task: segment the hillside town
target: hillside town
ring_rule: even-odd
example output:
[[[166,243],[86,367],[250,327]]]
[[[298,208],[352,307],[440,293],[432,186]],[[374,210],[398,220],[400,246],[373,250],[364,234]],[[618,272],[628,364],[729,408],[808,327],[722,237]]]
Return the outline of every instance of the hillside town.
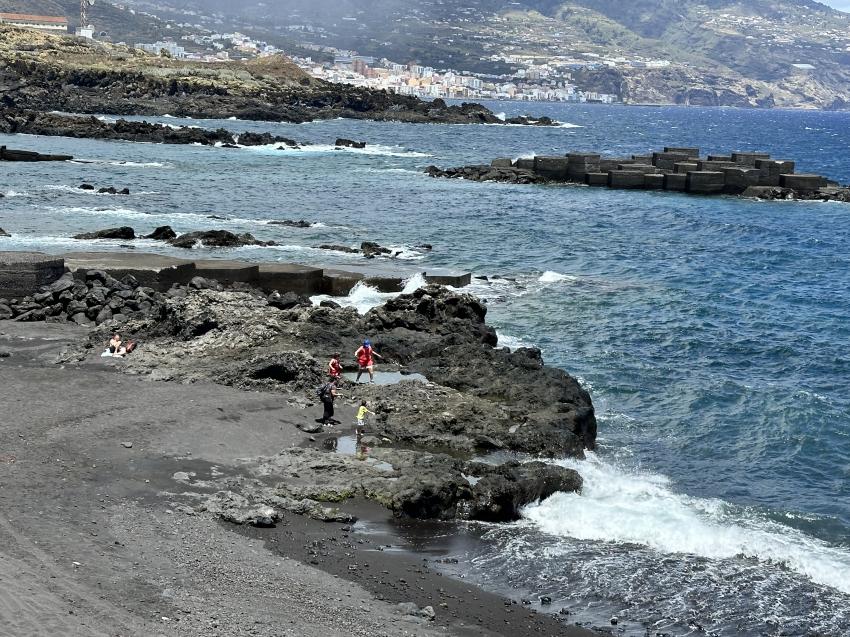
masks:
[[[442,69],[361,55],[355,51],[308,44],[302,45],[303,50],[317,52],[317,56],[296,55],[270,43],[239,32],[212,32],[196,24],[181,23],[174,25],[185,34],[152,42],[118,42],[155,55],[201,62],[222,62],[286,54],[300,67],[314,77],[332,82],[383,90],[428,99],[496,99],[501,100],[612,103],[617,101],[617,95],[582,91],[572,83],[572,71],[587,68],[629,66],[668,65],[668,61],[646,61],[641,59],[605,58],[589,53],[582,58],[554,57],[550,59],[506,53],[494,55],[492,59],[507,62],[518,67],[515,73],[497,76],[466,72],[461,69]],[[0,21],[53,33],[70,34],[67,16],[39,16],[7,13],[0,15]],[[98,32],[93,26],[77,29],[73,35],[93,39]],[[296,30],[304,27],[289,27]]]

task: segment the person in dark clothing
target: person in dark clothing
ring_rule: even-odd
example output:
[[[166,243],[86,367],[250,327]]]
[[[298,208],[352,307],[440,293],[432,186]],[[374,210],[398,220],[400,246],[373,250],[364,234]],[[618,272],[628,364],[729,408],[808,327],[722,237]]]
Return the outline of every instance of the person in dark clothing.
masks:
[[[319,397],[323,405],[323,414],[319,422],[326,426],[341,423],[334,418],[334,401],[338,394],[336,381],[330,381],[323,386]]]

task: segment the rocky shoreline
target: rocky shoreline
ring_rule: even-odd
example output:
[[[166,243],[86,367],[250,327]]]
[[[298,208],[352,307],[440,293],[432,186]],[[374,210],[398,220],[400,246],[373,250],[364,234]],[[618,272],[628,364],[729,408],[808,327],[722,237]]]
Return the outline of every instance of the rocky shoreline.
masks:
[[[301,296],[284,305],[245,284],[224,288],[214,281],[194,280],[190,286],[175,285],[165,294],[139,286],[134,280],[117,281],[99,271],[63,275],[38,293],[40,308],[61,307],[60,317],[69,317],[66,304],[78,304],[85,319],[101,296],[112,316],[96,316],[98,324],[50,357],[69,370],[94,365],[109,335],[115,331],[140,343],[134,354],[114,364],[137,383],[186,387],[225,386],[243,394],[265,396],[284,404],[290,413],[286,438],[301,441],[267,453],[231,457],[228,470],[210,472],[192,462],[162,478],[171,510],[192,520],[211,518],[260,531],[293,525],[298,518],[351,526],[363,501],[402,520],[510,522],[519,518],[521,507],[559,491],[581,491],[582,479],[575,471],[539,461],[534,457],[583,456],[584,450],[595,446],[596,422],[590,397],[569,374],[545,365],[538,350],[498,348],[494,329],[486,324],[486,307],[474,297],[432,285],[398,297],[362,316],[353,309],[328,304],[318,308]],[[313,421],[321,409],[314,389],[325,380],[325,362],[334,351],[351,352],[366,334],[384,357],[381,368],[417,376],[392,385],[346,385],[337,406],[341,419],[352,423],[355,406],[366,399],[375,415],[362,442],[369,448],[365,454],[336,448],[354,428],[344,424],[337,430],[324,430]],[[580,634],[540,617],[512,634]],[[10,325],[59,325],[44,309],[34,308]],[[436,614],[421,603],[398,612],[426,628]],[[442,593],[437,598],[447,608],[453,596]],[[511,623],[511,604],[498,611]],[[120,443],[132,450],[133,441]]]

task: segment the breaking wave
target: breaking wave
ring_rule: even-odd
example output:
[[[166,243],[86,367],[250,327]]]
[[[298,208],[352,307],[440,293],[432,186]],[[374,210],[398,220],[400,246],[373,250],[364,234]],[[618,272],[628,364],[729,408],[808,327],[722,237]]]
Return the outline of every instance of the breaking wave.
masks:
[[[425,277],[419,272],[404,281],[403,289],[399,292],[391,293],[385,293],[363,281],[358,282],[345,297],[332,297],[328,295],[321,295],[310,297],[315,306],[320,304],[324,300],[332,300],[345,307],[354,307],[360,314],[364,314],[373,308],[382,305],[387,301],[404,294],[409,294],[426,285]]]
[[[557,464],[577,470],[585,480],[582,495],[561,493],[525,509],[524,516],[547,534],[581,540],[642,545],[664,554],[686,554],[714,560],[752,559],[793,571],[817,583],[850,594],[850,551],[832,545],[768,518],[751,508],[733,506],[721,500],[693,497],[675,492],[668,478],[662,475],[625,469],[604,461],[589,453],[588,461],[562,460]]]

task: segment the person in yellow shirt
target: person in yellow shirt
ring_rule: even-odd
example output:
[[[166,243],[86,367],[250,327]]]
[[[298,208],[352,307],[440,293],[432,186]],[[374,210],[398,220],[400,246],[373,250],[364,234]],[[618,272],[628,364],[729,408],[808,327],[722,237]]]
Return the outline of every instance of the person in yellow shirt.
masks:
[[[374,412],[371,412],[367,407],[367,401],[363,400],[357,412],[357,426],[358,430],[362,430],[365,425],[365,419],[367,414],[371,414],[374,415]]]

